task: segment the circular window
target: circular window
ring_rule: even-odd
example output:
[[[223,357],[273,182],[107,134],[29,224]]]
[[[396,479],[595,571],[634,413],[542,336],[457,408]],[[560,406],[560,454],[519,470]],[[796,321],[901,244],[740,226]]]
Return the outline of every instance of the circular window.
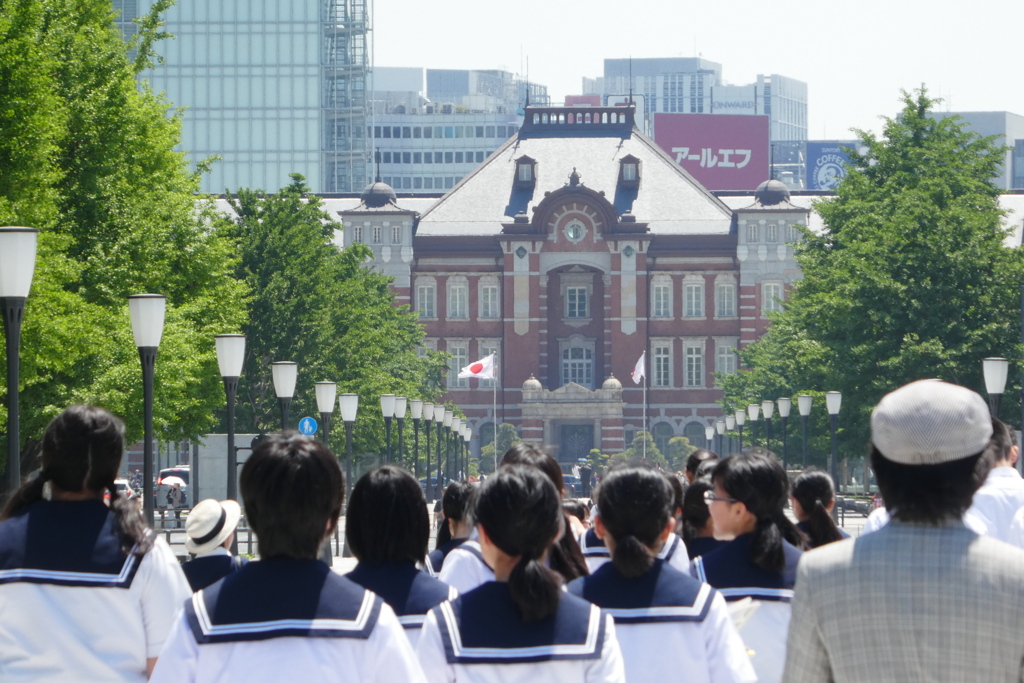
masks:
[[[567,239],[574,243],[580,242],[586,234],[587,230],[584,224],[577,219],[573,219],[564,227],[564,233]]]

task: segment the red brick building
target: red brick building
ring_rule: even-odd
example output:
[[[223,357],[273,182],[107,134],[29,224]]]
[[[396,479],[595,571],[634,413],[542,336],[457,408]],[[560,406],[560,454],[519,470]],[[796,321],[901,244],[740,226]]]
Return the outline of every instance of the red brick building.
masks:
[[[703,188],[633,124],[633,109],[617,107],[528,108],[522,129],[452,190],[420,212],[405,207],[382,182],[367,188],[357,208],[340,211],[346,245],[361,241],[374,249],[376,266],[394,278],[398,300],[418,310],[427,330],[427,346],[453,354],[446,400],[453,400],[466,414],[474,431],[474,450],[489,440],[495,421],[516,424],[525,439],[541,441],[563,462],[571,462],[596,447],[609,454],[621,451],[645,424],[662,446],[675,434],[703,444],[704,428],[721,416],[713,373],[736,372],[738,350],[758,337],[767,325],[766,311],[775,307],[799,272],[793,257],[793,243],[800,235],[791,226],[808,222],[808,210],[790,203],[788,190],[776,180],[763,184],[754,197],[720,199]],[[457,378],[459,367],[496,352],[497,392],[490,381]],[[636,361],[646,352],[647,393],[629,378]]]

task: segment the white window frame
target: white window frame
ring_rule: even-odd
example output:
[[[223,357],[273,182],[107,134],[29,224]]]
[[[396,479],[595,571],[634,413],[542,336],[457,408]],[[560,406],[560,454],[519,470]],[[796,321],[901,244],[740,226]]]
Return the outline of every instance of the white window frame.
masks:
[[[403,232],[403,227],[400,225],[394,225],[391,229],[392,234],[391,239],[392,244],[402,244]]]
[[[660,388],[671,387],[673,378],[672,357],[672,339],[660,339],[651,341],[652,358],[651,369],[651,386]]]
[[[563,319],[570,324],[578,325],[587,322],[591,319],[594,294],[594,272],[564,272],[559,274],[560,289],[563,305]],[[585,298],[585,309],[582,315],[570,316],[570,290],[578,291],[582,288]]]
[[[717,276],[715,283],[715,319],[729,319],[737,317],[737,298],[738,287],[735,277],[730,275],[726,276]]]
[[[501,316],[501,294],[499,281],[495,278],[481,278],[478,285],[478,317],[481,319],[499,319]],[[490,293],[493,289],[493,298]]]
[[[373,245],[378,245],[382,244],[382,225],[374,225],[372,228]]]
[[[352,243],[361,243],[363,240],[363,226],[357,225],[358,226],[353,226]]]
[[[500,366],[501,350],[500,339],[479,339],[477,345],[477,358],[483,358],[489,355],[493,352],[495,355],[494,363],[495,371],[495,379],[483,379],[479,380],[479,387],[484,388],[492,388],[496,386],[500,387],[500,380],[497,370]]]
[[[572,381],[593,391],[594,385],[596,354],[596,342],[592,339],[585,338],[579,335],[574,335],[567,339],[559,340],[558,368],[559,372],[560,386],[564,386]],[[584,376],[580,377],[577,373],[572,372],[567,364],[577,360],[582,361]],[[579,359],[565,358],[567,353],[571,355],[573,350],[581,349],[583,358]],[[585,364],[589,360],[589,367]]]
[[[690,274],[685,277],[682,285],[683,303],[683,319],[694,319],[705,318],[705,281],[703,276]]]
[[[780,311],[783,309],[782,302],[784,300],[785,288],[782,282],[773,280],[761,282],[762,316],[767,316],[768,312],[773,311]]]
[[[767,223],[765,231],[765,243],[778,243],[778,225],[775,223]]]
[[[420,319],[437,320],[437,287],[435,278],[431,277],[421,277],[416,279],[416,309],[419,313]]]
[[[571,285],[566,287],[565,306],[565,317],[569,319],[577,320],[590,319],[590,293],[589,288],[583,285]],[[580,305],[582,297],[582,311]]]
[[[446,350],[451,356],[449,360],[449,369],[447,385],[447,390],[460,389],[466,389],[469,385],[468,378],[458,378],[461,369],[469,364],[469,347],[468,340],[460,339],[448,339],[446,345]]]
[[[747,224],[747,243],[759,243],[759,224],[751,222]]]
[[[437,338],[425,338],[421,344],[417,348],[417,356],[421,358],[425,358],[428,351],[437,351]]]
[[[469,290],[468,279],[464,276],[451,276],[447,279],[446,286],[446,319],[453,320],[468,320],[469,316]]]
[[[683,339],[683,356],[684,370],[683,383],[685,388],[702,388],[706,386],[706,345],[704,339]]]
[[[652,280],[651,291],[651,318],[670,319],[673,317],[672,296],[672,282],[670,277],[656,277]]]
[[[736,339],[715,339],[716,347],[715,372],[722,374],[734,374],[738,371],[739,363],[737,344]]]

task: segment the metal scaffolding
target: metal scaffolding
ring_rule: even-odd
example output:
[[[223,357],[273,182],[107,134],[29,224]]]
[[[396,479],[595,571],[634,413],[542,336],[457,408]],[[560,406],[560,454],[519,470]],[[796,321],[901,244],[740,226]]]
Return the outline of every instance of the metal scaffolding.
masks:
[[[372,58],[370,46],[370,0],[324,0],[323,41],[322,68],[323,74],[322,120],[325,192],[357,192],[370,182],[372,141],[367,133],[369,122],[370,73]]]

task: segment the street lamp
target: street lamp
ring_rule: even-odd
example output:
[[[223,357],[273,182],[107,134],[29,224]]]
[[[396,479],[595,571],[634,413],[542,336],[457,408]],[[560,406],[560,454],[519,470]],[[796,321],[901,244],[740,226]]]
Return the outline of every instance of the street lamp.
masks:
[[[346,501],[352,487],[352,472],[353,464],[352,445],[353,427],[358,411],[359,395],[355,393],[344,393],[339,396],[338,400],[340,413],[346,429]]]
[[[418,482],[419,477],[418,474],[419,438],[419,425],[423,414],[424,402],[422,399],[414,399],[409,402],[410,408],[410,415],[413,420],[414,426],[414,476]]]
[[[226,395],[227,413],[227,499],[238,500],[237,485],[238,480],[237,461],[237,452],[235,448],[235,414],[237,391],[240,375],[243,369],[246,343],[246,335],[238,334],[215,335],[215,344],[219,369],[222,376]]]
[[[430,448],[431,444],[430,429],[433,422],[434,402],[424,402],[423,407],[423,419],[426,432],[425,435],[426,451],[425,456],[425,496],[429,502],[433,500],[433,494],[429,482],[431,474],[431,461]]]
[[[737,409],[735,412],[734,418],[739,431],[739,450],[743,451],[743,429],[746,418],[746,412],[742,409]]]
[[[329,449],[330,422],[337,394],[337,383],[328,381],[323,381],[315,383],[315,389],[316,401],[323,425],[323,436],[322,443]]]
[[[724,442],[726,427],[725,419],[720,419],[716,421],[715,425],[718,438],[718,452],[720,455],[724,454],[725,449]]]
[[[774,402],[771,400],[763,400],[761,406],[762,411],[766,424],[766,441],[765,445],[766,449],[770,451],[771,427],[771,423],[774,412]]]
[[[21,485],[20,464],[20,420],[19,391],[20,345],[21,329],[26,299],[29,293],[35,266],[38,230],[25,227],[0,227],[0,305],[3,309],[3,320],[7,365],[7,446],[7,470],[9,491],[13,493]]]
[[[990,409],[990,416],[998,418],[1001,399],[1005,389],[1008,371],[1008,359],[999,357],[991,357],[983,359],[983,372]]]
[[[290,408],[296,386],[298,366],[296,362],[286,361],[272,362],[272,377],[276,396],[278,400],[281,417],[281,431],[287,430]]]
[[[714,450],[714,446],[713,442],[715,431],[714,426],[706,426],[705,428],[706,446],[708,450]]]
[[[840,411],[842,396],[841,392],[837,391],[830,391],[826,393],[826,403],[827,411],[830,417],[831,443],[831,451],[830,474],[838,492],[841,488],[838,478],[837,461],[837,447],[836,434],[838,423],[838,415]],[[838,506],[833,509],[833,517],[836,518]]]
[[[445,415],[445,405],[439,403],[434,405],[434,411],[433,418],[435,423],[437,435],[436,466],[436,479],[435,483],[436,497],[440,497],[442,489],[441,477],[442,445],[442,428]],[[428,481],[429,479],[429,471],[428,473]]]
[[[472,436],[472,428],[468,423],[464,425],[463,432],[463,438],[465,446],[465,477],[467,481],[469,479],[470,459],[470,444]]]
[[[451,480],[451,430],[454,418],[454,413],[452,409],[445,409],[442,422],[447,431],[445,435],[445,447],[444,470],[444,475],[447,479]]]
[[[757,404],[748,404],[747,409],[747,415],[748,419],[751,423],[750,443],[751,447],[756,446],[756,426],[759,418],[760,408]]]
[[[812,405],[812,396],[808,394],[802,394],[798,396],[798,410],[800,414],[802,425],[801,429],[802,433],[802,469],[807,469],[808,451],[807,433],[808,421]]]
[[[403,396],[395,398],[395,415],[398,425],[398,462],[399,466],[404,467],[404,422],[407,412],[408,398]]]
[[[151,528],[154,522],[153,479],[153,392],[155,361],[163,330],[166,307],[166,297],[158,294],[141,294],[128,297],[129,309],[134,338],[139,354],[142,367],[144,396],[144,447],[143,490],[145,519]]]
[[[787,470],[787,426],[788,418],[791,412],[792,402],[791,398],[787,397],[779,397],[776,401],[782,424],[783,454],[783,467]]]
[[[725,420],[726,424],[726,428],[727,432],[731,433],[735,430],[737,422],[735,414],[731,414],[726,416]],[[735,446],[731,441],[731,436],[730,438],[730,446]],[[730,448],[730,453],[733,453],[733,448]]]
[[[395,414],[396,395],[392,394],[385,394],[380,396],[380,402],[382,414],[385,422],[386,432],[386,452],[384,462],[389,464],[391,460],[391,422]],[[378,458],[378,465],[381,464]]]
[[[464,421],[460,418],[454,418],[452,425],[453,452],[455,479],[460,480],[459,474],[461,470],[461,433]]]

